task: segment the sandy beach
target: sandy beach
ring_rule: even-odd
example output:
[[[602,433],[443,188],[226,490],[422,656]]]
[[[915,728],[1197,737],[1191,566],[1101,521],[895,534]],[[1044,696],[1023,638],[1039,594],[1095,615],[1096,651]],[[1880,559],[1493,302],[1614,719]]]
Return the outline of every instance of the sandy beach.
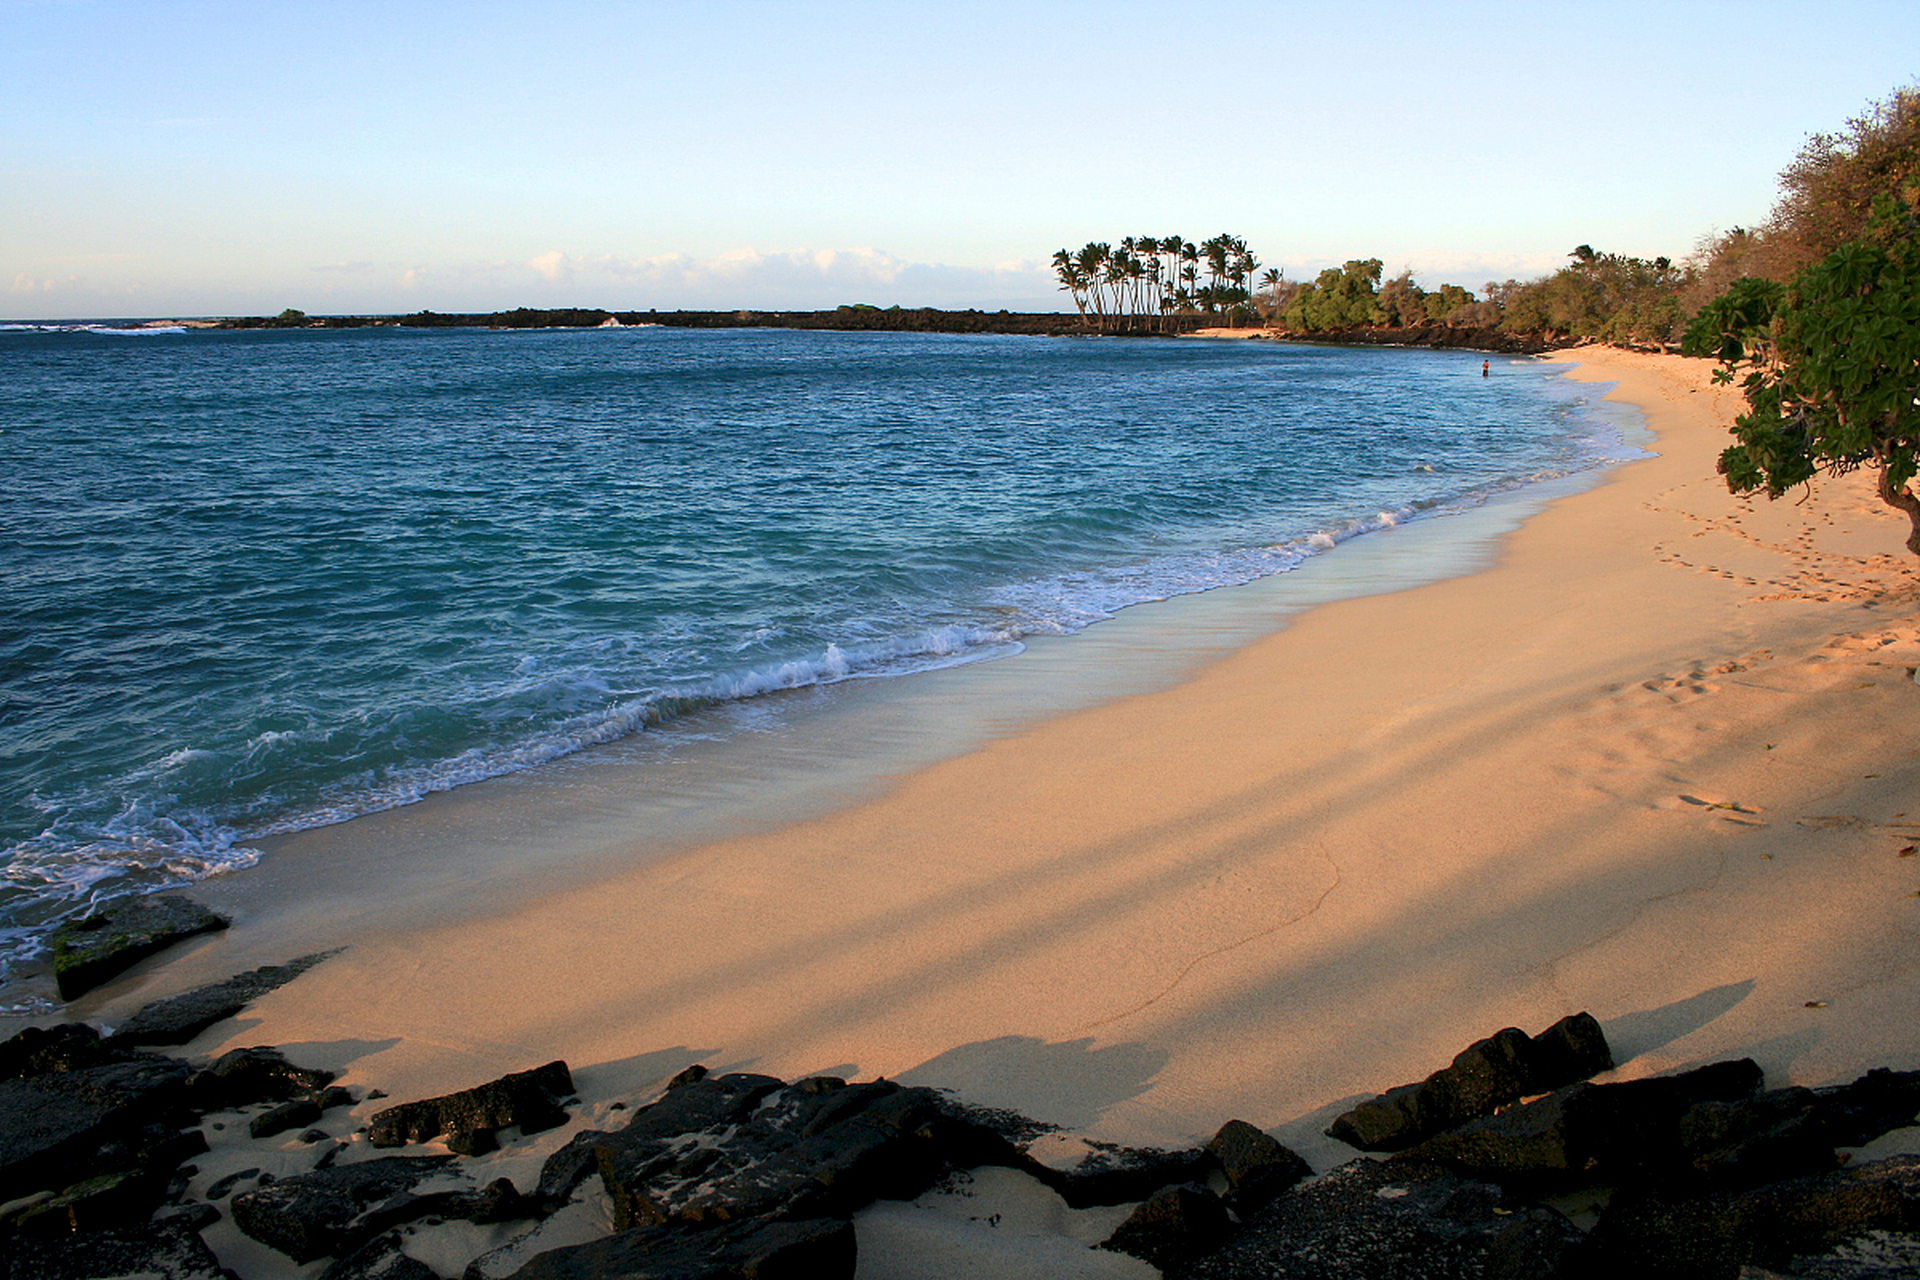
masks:
[[[461,870],[431,873],[385,902],[356,897],[355,865],[376,863],[419,815],[309,832],[304,855],[340,871],[326,894],[272,896],[273,865],[205,884],[196,896],[237,914],[235,929],[113,983],[70,1012],[110,1023],[157,996],[329,944],[351,948],[184,1049],[195,1056],[263,1043],[396,1098],[425,1097],[562,1057],[591,1103],[647,1093],[683,1067],[901,1079],[1064,1126],[1061,1140],[1186,1146],[1236,1117],[1271,1131],[1322,1170],[1353,1155],[1320,1132],[1354,1098],[1427,1075],[1478,1036],[1590,1010],[1604,1025],[1624,1079],[1751,1055],[1774,1085],[1841,1083],[1872,1067],[1919,1068],[1920,769],[1913,729],[1920,706],[1920,567],[1899,552],[1904,527],[1858,475],[1776,503],[1731,497],[1713,471],[1738,394],[1709,384],[1709,363],[1587,347],[1554,358],[1645,412],[1656,456],[1619,467],[1526,520],[1484,570],[1424,586],[1314,607],[1166,689],[1053,716],[870,788],[843,807],[663,850],[658,833],[595,829],[594,857],[491,892]],[[527,841],[580,839],[498,806],[487,819]],[[433,906],[457,884],[460,912]]]

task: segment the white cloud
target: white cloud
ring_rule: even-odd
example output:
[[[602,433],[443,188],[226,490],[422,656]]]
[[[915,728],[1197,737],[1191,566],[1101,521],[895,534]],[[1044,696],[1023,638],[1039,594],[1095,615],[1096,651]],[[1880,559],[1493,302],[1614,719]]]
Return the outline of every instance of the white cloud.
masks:
[[[637,259],[613,254],[575,255],[554,249],[526,261],[523,268],[548,286],[564,286],[570,296],[544,298],[551,305],[592,305],[623,309],[823,309],[854,302],[909,306],[1046,306],[1052,279],[1037,261],[1010,261],[988,268],[958,268],[909,262],[880,248],[862,247],[766,251],[744,246],[701,258],[678,252]]]

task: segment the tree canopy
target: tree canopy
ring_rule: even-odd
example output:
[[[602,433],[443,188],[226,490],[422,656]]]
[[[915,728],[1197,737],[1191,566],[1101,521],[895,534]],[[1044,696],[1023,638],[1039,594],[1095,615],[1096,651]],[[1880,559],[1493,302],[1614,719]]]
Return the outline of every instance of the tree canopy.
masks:
[[[1876,195],[1900,192],[1920,179],[1920,86],[1896,90],[1886,101],[1874,104],[1836,133],[1814,133],[1780,175],[1781,195],[1763,223],[1755,228],[1738,227],[1705,240],[1699,247],[1700,285],[1689,298],[1694,308],[1724,291],[1735,278],[1750,276],[1784,283],[1805,267],[1864,233]]]
[[[1762,490],[1773,499],[1821,474],[1842,475],[1864,467],[1873,470],[1880,499],[1908,516],[1911,528],[1906,547],[1920,556],[1920,499],[1910,485],[1920,467],[1920,187],[1912,186],[1898,199],[1882,193],[1860,238],[1842,243],[1783,284],[1747,276],[1702,309],[1686,334],[1683,351],[1720,360],[1716,380],[1727,384],[1745,367],[1742,387],[1749,407],[1732,428],[1736,443],[1725,450],[1718,465],[1732,492]]]

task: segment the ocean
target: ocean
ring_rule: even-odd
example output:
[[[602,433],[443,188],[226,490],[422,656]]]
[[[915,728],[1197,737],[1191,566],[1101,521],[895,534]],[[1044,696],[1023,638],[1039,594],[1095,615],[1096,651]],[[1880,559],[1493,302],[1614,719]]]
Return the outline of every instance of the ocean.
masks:
[[[1445,519],[1525,487],[1629,457],[1619,414],[1541,363],[1470,353],[1231,342],[666,329],[253,331],[0,324],[0,972],[40,954],[51,928],[100,902],[252,866],[260,839],[353,818],[642,734],[670,735],[705,711],[789,690],[1012,657],[1034,636],[1072,637],[1134,605],[1262,580],[1415,521]]]

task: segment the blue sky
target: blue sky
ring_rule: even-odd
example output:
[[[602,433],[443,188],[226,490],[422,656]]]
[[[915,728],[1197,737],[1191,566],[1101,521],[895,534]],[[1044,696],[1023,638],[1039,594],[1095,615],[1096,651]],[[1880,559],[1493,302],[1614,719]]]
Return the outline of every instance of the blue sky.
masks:
[[[1063,309],[1047,263],[1054,249],[1134,234],[1242,235],[1263,262],[1297,278],[1353,257],[1378,257],[1432,285],[1545,275],[1575,246],[1679,259],[1706,233],[1764,218],[1780,171],[1813,131],[1830,131],[1920,75],[1920,5],[1908,0],[1571,4],[998,2],[703,0],[682,3],[141,0],[0,0],[0,318],[495,310],[515,306],[827,308],[844,303]]]

